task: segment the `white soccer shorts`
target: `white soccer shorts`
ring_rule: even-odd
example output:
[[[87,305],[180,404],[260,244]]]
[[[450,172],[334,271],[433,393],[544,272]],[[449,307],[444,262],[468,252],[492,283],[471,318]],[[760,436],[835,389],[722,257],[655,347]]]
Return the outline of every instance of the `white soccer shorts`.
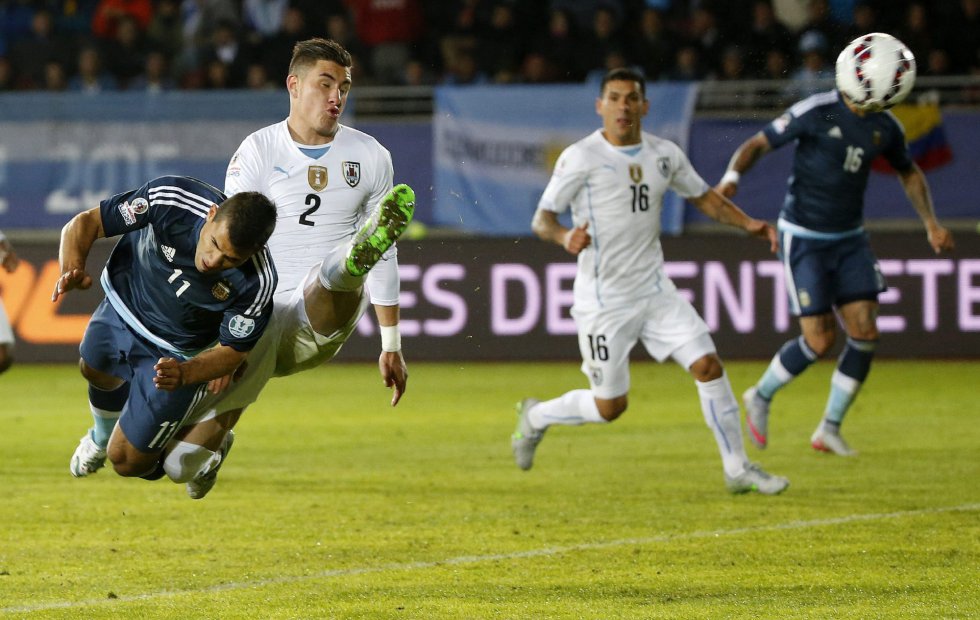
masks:
[[[15,341],[14,334],[5,309],[2,299],[0,299],[0,344],[13,345]]]

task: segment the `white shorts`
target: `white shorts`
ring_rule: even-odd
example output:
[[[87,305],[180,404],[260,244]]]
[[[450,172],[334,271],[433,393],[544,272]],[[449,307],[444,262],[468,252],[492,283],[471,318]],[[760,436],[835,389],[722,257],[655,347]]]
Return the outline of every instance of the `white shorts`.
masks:
[[[7,315],[2,299],[0,299],[0,344],[12,345],[15,341],[14,334]]]
[[[336,355],[356,327],[368,304],[368,296],[362,293],[358,310],[347,324],[328,337],[316,333],[310,325],[305,306],[304,291],[311,278],[316,278],[319,271],[319,263],[285,302],[275,301],[272,318],[263,334],[247,357],[247,366],[243,376],[218,395],[209,393],[193,410],[184,425],[199,423],[233,410],[242,409],[255,402],[268,380],[274,376],[285,376],[320,365]]]
[[[705,355],[717,352],[708,327],[689,302],[674,290],[667,290],[629,305],[583,312],[573,309],[572,314],[577,324],[579,345],[583,361],[581,370],[589,379],[592,392],[597,398],[610,399],[628,394],[630,386],[629,361],[630,353],[638,341],[642,342],[650,356],[660,362],[670,357],[686,370],[696,361]]]

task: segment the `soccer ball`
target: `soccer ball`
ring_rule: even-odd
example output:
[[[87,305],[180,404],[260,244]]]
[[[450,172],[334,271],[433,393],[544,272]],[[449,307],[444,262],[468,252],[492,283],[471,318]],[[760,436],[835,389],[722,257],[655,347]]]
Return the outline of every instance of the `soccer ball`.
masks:
[[[871,112],[878,112],[889,108],[904,100],[913,87],[916,74],[915,58],[907,46],[893,36],[883,33],[871,33],[857,38],[847,45],[840,54],[836,62],[836,86],[859,109]]]

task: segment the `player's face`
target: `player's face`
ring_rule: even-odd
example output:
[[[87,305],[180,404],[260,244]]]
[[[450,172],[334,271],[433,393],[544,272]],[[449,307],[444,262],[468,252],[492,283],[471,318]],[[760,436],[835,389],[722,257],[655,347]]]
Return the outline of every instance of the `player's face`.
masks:
[[[291,75],[287,80],[291,103],[290,114],[290,126],[300,139],[308,144],[319,144],[330,140],[336,132],[341,114],[346,104],[351,85],[350,69],[332,61],[321,60],[298,75]]]
[[[604,134],[607,140],[614,145],[619,146],[639,143],[642,126],[641,118],[648,112],[649,103],[644,97],[637,82],[630,80],[614,80],[607,83],[601,97],[596,102],[596,111],[603,119]]]
[[[198,271],[204,273],[217,272],[239,266],[247,260],[248,255],[234,248],[229,238],[227,220],[215,220],[216,206],[212,208],[200,234],[195,255],[195,265]]]

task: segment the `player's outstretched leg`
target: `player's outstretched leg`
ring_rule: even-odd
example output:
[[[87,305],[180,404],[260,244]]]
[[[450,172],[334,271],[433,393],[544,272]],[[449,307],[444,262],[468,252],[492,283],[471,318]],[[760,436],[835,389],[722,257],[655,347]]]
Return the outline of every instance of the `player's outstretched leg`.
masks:
[[[516,405],[518,420],[516,428],[511,437],[512,450],[515,461],[518,467],[523,470],[529,470],[532,466],[536,448],[542,439],[546,429],[537,430],[532,427],[528,418],[528,411],[540,402],[535,398],[525,398]]]
[[[229,429],[223,440],[218,452],[220,459],[214,467],[198,476],[186,483],[186,489],[188,496],[192,499],[201,499],[205,497],[215,485],[219,470],[226,460],[234,442],[234,432]]]
[[[94,473],[105,465],[105,461],[107,457],[106,449],[99,446],[92,438],[90,432],[87,432],[81,439],[70,461],[70,472],[75,477],[84,477]]]
[[[743,402],[746,412],[746,424],[750,441],[759,449],[765,449],[767,445],[768,420],[770,411],[770,402],[759,395],[756,387],[751,387],[743,393]]]
[[[405,230],[413,217],[415,205],[415,193],[407,184],[399,184],[394,187],[379,203],[368,220],[355,236],[346,258],[346,269],[352,276],[363,276],[379,261],[381,257],[395,242]]]
[[[856,456],[858,453],[850,447],[840,434],[839,426],[824,420],[819,425],[811,437],[811,446],[814,450],[831,453],[844,457]]]
[[[733,493],[743,493],[754,491],[766,495],[776,495],[785,490],[789,485],[788,479],[765,472],[758,464],[747,462],[744,470],[741,474],[734,476],[725,475],[725,480],[728,490]]]

